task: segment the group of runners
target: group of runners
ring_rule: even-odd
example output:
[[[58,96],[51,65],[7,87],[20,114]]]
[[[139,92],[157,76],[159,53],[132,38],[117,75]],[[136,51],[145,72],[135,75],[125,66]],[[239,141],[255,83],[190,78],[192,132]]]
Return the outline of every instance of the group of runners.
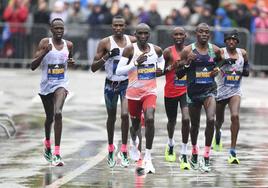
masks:
[[[104,93],[106,108],[108,116],[106,123],[108,138],[108,149],[107,164],[112,169],[116,164],[116,158],[120,158],[120,165],[127,168],[130,164],[129,157],[135,161],[142,159],[145,173],[156,173],[151,156],[155,131],[155,114],[157,94],[157,77],[165,75],[166,79],[164,91],[164,101],[166,113],[168,119],[167,128],[168,137],[165,152],[165,161],[176,162],[176,155],[174,135],[179,105],[181,110],[181,130],[182,140],[179,160],[181,169],[200,169],[206,172],[210,172],[210,154],[212,144],[214,150],[218,151],[222,150],[221,133],[221,128],[224,121],[224,115],[226,104],[230,107],[231,123],[231,146],[229,152],[228,162],[232,164],[239,164],[239,160],[236,155],[236,144],[239,127],[239,114],[241,95],[240,87],[242,76],[249,76],[248,60],[246,51],[237,47],[239,40],[238,33],[234,30],[225,33],[224,41],[227,47],[220,48],[213,44],[209,43],[210,35],[209,25],[202,23],[196,27],[196,41],[188,46],[183,45],[187,35],[184,27],[175,27],[171,34],[174,44],[162,51],[160,47],[148,42],[151,30],[149,26],[143,23],[137,25],[134,36],[123,34],[126,26],[123,16],[115,16],[112,22],[113,35],[106,37],[99,42],[91,69],[94,72],[105,66],[106,75]],[[64,164],[60,154],[60,145],[62,125],[62,108],[68,91],[67,84],[67,65],[73,65],[72,52],[73,44],[69,41],[62,39],[64,31],[64,24],[62,20],[55,18],[51,24],[52,38],[45,38],[41,40],[31,67],[33,71],[40,65],[42,69],[42,77],[40,87],[40,94],[46,114],[44,148],[44,157],[55,166],[60,166]],[[206,114],[205,143],[203,158],[199,153],[199,148],[197,142],[200,124],[201,110],[203,106]],[[122,143],[118,153],[117,147],[114,143],[114,134],[117,110],[117,105],[119,97],[121,106],[121,125]],[[142,140],[141,127],[142,117],[144,117],[145,133],[145,151],[142,152]],[[50,134],[53,121],[54,121],[55,147],[53,155],[50,140]],[[190,158],[187,149],[189,134],[191,138],[192,150]],[[128,134],[130,130],[130,148],[128,152]],[[129,115],[131,120],[131,126],[129,126]],[[214,126],[216,131],[214,136]]]

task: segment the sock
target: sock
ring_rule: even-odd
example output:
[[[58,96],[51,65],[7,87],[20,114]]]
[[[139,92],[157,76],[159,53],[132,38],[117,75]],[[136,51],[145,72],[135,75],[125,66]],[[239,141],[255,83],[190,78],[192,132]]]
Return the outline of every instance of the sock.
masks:
[[[109,152],[113,152],[114,150],[114,145],[113,144],[109,144],[108,149]]]
[[[151,160],[151,149],[146,149],[145,152],[144,160]]]
[[[122,144],[121,147],[121,152],[127,152],[127,145],[126,144]]]
[[[215,135],[216,144],[219,145],[220,144],[221,134],[221,129],[218,134]]]
[[[229,150],[230,154],[234,157],[236,157],[236,149],[235,148],[232,148]]]
[[[55,146],[54,155],[60,155],[60,146]]]
[[[208,146],[205,146],[204,152],[204,156],[205,158],[209,158],[210,154],[210,148],[212,147]]]
[[[187,153],[187,143],[185,144],[186,143],[182,143],[181,149],[181,153],[182,155],[186,155]]]
[[[48,140],[46,139],[45,138],[43,142],[46,148],[51,148],[51,143],[49,138]]]
[[[196,145],[192,145],[192,154],[198,154],[198,146]]]
[[[173,138],[169,138],[168,141],[168,145],[170,146],[174,146],[175,144],[175,142]]]

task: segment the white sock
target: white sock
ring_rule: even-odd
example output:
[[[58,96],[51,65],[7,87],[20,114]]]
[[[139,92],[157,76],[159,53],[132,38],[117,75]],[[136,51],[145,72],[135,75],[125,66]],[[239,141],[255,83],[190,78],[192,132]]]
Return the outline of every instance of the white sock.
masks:
[[[186,155],[187,153],[187,144],[183,143],[182,142],[181,149],[181,153],[182,155]]]
[[[151,160],[151,149],[146,149],[145,152],[144,160]]]
[[[174,146],[175,144],[175,142],[173,138],[169,138],[168,141],[168,145],[170,146]]]

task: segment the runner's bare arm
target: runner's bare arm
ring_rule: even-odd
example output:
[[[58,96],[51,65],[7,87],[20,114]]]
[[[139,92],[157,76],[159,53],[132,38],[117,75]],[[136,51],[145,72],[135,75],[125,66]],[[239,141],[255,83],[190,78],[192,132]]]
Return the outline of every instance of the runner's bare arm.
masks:
[[[163,55],[162,49],[158,46],[155,45],[154,47],[156,52],[158,56],[157,63],[156,72],[156,76],[160,76],[163,75],[165,67],[165,61]]]
[[[53,45],[49,44],[49,39],[47,38],[45,38],[41,40],[38,46],[37,50],[35,54],[34,59],[31,63],[31,70],[35,70],[41,63],[43,59],[46,55],[52,48],[52,46]]]
[[[95,56],[92,64],[91,67],[92,72],[95,72],[101,68],[102,68],[106,61],[109,57],[108,51],[107,48],[107,44],[109,41],[109,39],[107,38],[105,38],[101,40],[98,45],[96,54]]]
[[[73,43],[71,41],[67,41],[67,46],[69,51],[68,60],[67,61],[68,65],[72,65],[76,62],[73,60]]]
[[[164,73],[168,72],[168,71],[172,70],[172,65],[171,67],[172,64],[171,59],[172,61],[170,48],[166,48],[165,50],[164,48],[163,54],[165,62],[165,68]]]

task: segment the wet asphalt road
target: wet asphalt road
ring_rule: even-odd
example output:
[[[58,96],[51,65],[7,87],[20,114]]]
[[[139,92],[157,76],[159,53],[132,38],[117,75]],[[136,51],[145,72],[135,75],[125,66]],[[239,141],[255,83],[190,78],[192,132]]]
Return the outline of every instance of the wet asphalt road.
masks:
[[[11,115],[16,124],[17,133],[8,140],[4,132],[0,127],[0,149],[1,153],[0,164],[0,187],[69,187],[109,187],[113,188],[122,187],[268,187],[268,141],[267,136],[268,104],[266,96],[268,92],[267,79],[253,78],[247,78],[243,80],[243,94],[241,113],[241,128],[239,134],[237,150],[241,165],[227,165],[228,150],[230,143],[230,121],[228,109],[226,113],[226,118],[223,128],[223,144],[224,148],[222,152],[212,152],[212,172],[208,173],[193,170],[187,171],[180,171],[178,159],[175,163],[164,162],[164,152],[167,139],[166,123],[167,119],[164,111],[163,100],[163,90],[164,78],[158,78],[158,95],[156,115],[156,128],[153,149],[153,162],[157,173],[153,175],[139,176],[135,173],[136,165],[133,161],[128,168],[123,168],[118,165],[112,169],[108,168],[106,164],[106,142],[107,136],[105,127],[106,115],[103,97],[103,87],[105,76],[102,72],[94,74],[84,71],[70,71],[70,93],[63,110],[64,123],[62,141],[62,155],[66,165],[62,167],[53,167],[46,163],[42,156],[42,146],[44,114],[41,102],[37,96],[40,77],[40,71],[32,72],[30,70],[0,69],[0,100],[1,112]],[[202,154],[204,143],[204,131],[205,119],[203,114],[201,121],[201,126],[198,143]],[[181,143],[180,122],[176,127],[175,136],[176,144],[175,148],[178,157]],[[115,141],[120,147],[120,122],[119,115],[116,124]]]

